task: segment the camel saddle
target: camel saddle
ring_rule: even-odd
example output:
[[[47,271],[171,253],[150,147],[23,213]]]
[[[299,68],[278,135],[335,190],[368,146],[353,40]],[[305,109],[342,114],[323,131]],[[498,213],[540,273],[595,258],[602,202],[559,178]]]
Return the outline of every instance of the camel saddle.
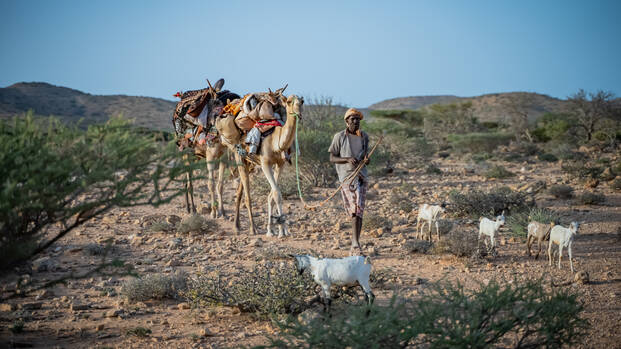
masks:
[[[246,132],[256,125],[256,123],[260,121],[266,121],[278,119],[282,119],[286,114],[283,101],[271,94],[267,93],[253,93],[245,96],[239,103],[239,111],[236,116],[235,123],[242,131]]]

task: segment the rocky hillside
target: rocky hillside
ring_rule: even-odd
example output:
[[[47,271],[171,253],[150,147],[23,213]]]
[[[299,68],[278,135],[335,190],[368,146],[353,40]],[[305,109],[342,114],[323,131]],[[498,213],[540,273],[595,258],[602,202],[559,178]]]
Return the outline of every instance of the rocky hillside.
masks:
[[[459,97],[450,95],[436,96],[425,96],[405,97],[390,99],[370,105],[368,109],[375,110],[406,109],[417,109],[426,107],[430,105],[440,103],[440,104],[459,103],[469,101],[473,102],[474,113],[481,121],[496,121],[502,119],[507,112],[508,105],[522,103],[528,106],[529,116],[533,120],[547,112],[559,112],[563,110],[566,101],[554,98],[543,94],[522,92],[512,92],[510,93],[501,93],[489,94],[473,97]]]
[[[168,130],[172,128],[170,120],[175,106],[175,102],[157,98],[120,95],[93,95],[69,88],[52,85],[47,83],[35,82],[30,83],[22,82],[0,89],[0,117],[10,117],[32,109],[36,115],[46,116],[53,115],[66,122],[76,122],[82,118],[84,124],[106,121],[110,116],[121,114],[128,118],[135,119],[137,125],[160,130]]]

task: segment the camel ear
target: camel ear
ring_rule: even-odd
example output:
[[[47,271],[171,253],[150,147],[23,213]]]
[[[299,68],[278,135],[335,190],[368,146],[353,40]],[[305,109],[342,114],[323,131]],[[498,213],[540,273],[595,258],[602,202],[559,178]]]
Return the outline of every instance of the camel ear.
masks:
[[[217,92],[221,91],[222,88],[225,82],[225,80],[221,78],[215,83],[214,88]]]

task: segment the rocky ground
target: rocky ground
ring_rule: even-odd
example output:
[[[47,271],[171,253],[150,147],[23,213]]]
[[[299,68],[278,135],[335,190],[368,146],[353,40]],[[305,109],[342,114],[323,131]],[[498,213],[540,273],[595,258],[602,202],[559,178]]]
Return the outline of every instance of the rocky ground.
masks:
[[[313,212],[305,211],[298,200],[285,200],[292,236],[283,239],[235,234],[230,220],[219,220],[219,228],[206,234],[155,232],[147,228],[153,220],[175,220],[186,216],[181,198],[159,208],[143,207],[115,210],[82,226],[55,245],[31,265],[4,276],[0,282],[4,295],[16,288],[17,283],[35,285],[71,274],[80,275],[100,264],[103,245],[110,241],[112,248],[106,258],[118,258],[133,266],[138,274],[171,273],[177,270],[196,273],[215,268],[229,271],[262,263],[287,250],[312,250],[321,255],[339,257],[349,255],[349,227],[337,197],[323,209]],[[121,285],[128,276],[94,274],[83,279],[72,279],[23,298],[13,298],[0,305],[0,347],[159,347],[222,347],[266,344],[266,336],[277,333],[269,321],[260,321],[234,308],[221,307],[192,309],[183,299],[130,303],[120,295]],[[402,295],[414,297],[430,283],[440,280],[459,281],[467,287],[474,287],[493,278],[512,280],[533,276],[558,283],[574,281],[565,257],[562,270],[548,266],[546,256],[537,260],[526,256],[523,240],[512,237],[506,229],[501,230],[499,256],[478,260],[458,258],[451,255],[410,253],[405,246],[413,237],[415,229],[410,212],[401,211],[390,198],[395,190],[405,188],[413,204],[443,202],[449,190],[484,189],[504,185],[528,191],[528,186],[561,183],[571,184],[578,193],[586,189],[582,185],[571,181],[561,172],[559,163],[502,163],[517,176],[502,180],[489,180],[470,171],[465,163],[448,159],[434,159],[443,174],[427,175],[421,170],[398,166],[391,175],[372,177],[368,205],[365,218],[384,217],[392,221],[392,226],[363,231],[364,250],[372,257],[374,268],[390,276],[390,282],[376,292],[378,302],[386,302],[397,288]],[[605,182],[594,189],[607,197],[601,205],[583,206],[572,200],[557,200],[543,191],[533,194],[539,206],[550,208],[560,213],[565,221],[574,220],[583,221],[574,244],[574,266],[577,271],[587,271],[591,279],[588,284],[572,283],[568,287],[578,292],[592,326],[580,348],[620,348],[621,308],[621,193],[612,191]],[[265,233],[264,197],[255,197],[255,210],[259,231]],[[463,220],[454,224],[453,229],[460,224],[474,235],[477,228],[474,221]],[[308,198],[318,200],[330,193],[330,189],[315,189]],[[14,333],[9,329],[22,319],[24,325],[22,333]],[[229,182],[224,196],[229,204],[233,193]],[[151,331],[144,336],[131,335],[141,329]],[[207,190],[201,186],[198,191],[206,202]]]

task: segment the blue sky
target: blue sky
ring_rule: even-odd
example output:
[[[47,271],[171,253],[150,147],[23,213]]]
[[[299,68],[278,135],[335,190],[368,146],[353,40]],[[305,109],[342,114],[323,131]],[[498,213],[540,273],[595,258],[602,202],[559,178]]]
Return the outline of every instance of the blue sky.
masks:
[[[114,1],[16,1],[0,1],[0,87],[23,81],[43,81],[96,94],[120,94],[150,96],[171,99],[175,91],[205,87],[205,77],[215,82],[220,76],[226,79],[226,87],[240,93],[262,91],[289,83],[288,92],[310,97],[329,96],[339,103],[361,107],[389,98],[405,96],[449,94],[471,96],[494,92],[531,91],[564,98],[582,88],[592,92],[601,88],[621,95],[621,40],[621,1],[335,1]]]

